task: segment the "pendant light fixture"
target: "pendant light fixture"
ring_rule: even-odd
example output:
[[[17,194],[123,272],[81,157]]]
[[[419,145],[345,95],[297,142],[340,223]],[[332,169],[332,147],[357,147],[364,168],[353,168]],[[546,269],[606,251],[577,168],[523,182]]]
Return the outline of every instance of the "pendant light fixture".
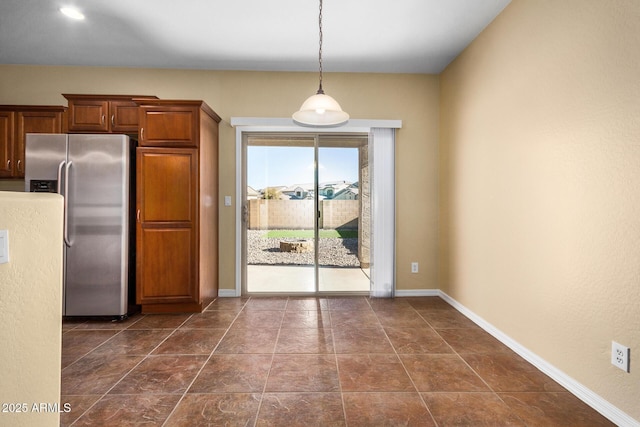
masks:
[[[303,126],[322,127],[330,127],[343,125],[348,121],[349,115],[343,111],[337,101],[330,96],[324,93],[322,85],[322,44],[323,40],[322,23],[322,14],[323,2],[320,0],[319,15],[319,88],[316,94],[309,97],[302,105],[299,111],[295,112],[292,117],[295,123]]]

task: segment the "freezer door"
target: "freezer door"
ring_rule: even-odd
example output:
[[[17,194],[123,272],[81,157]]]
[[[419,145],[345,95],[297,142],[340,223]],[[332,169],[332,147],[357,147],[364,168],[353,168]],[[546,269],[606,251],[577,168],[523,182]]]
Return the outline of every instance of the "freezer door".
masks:
[[[32,184],[36,184],[36,181],[46,181],[55,186],[52,192],[58,192],[62,187],[62,183],[58,182],[59,174],[61,163],[66,160],[67,150],[67,134],[27,134],[25,140],[25,192],[39,191],[39,188],[33,188]]]
[[[73,135],[69,136],[68,153],[67,236],[65,316],[122,316],[127,313],[128,271],[129,151],[129,138],[124,135]]]

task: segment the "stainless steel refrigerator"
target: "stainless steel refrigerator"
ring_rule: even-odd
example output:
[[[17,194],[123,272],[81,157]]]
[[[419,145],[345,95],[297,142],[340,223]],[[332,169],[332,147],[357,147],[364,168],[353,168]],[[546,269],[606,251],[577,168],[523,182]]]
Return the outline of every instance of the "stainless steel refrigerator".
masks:
[[[30,192],[56,192],[64,196],[65,215],[64,220],[64,269],[63,316],[114,316],[123,318],[127,315],[130,277],[129,270],[135,266],[131,261],[130,236],[129,229],[131,210],[130,165],[131,150],[129,137],[125,135],[43,134],[26,134],[25,177],[25,191]]]

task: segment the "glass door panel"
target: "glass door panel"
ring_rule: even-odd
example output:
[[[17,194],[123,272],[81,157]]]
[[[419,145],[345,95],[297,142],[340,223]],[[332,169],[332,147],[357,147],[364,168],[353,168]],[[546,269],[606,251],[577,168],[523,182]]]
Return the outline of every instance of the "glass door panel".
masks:
[[[368,274],[369,262],[369,228],[370,216],[368,190],[368,137],[319,136],[318,140],[317,153],[318,228],[318,291],[326,293],[352,293],[368,292],[371,288]]]
[[[245,174],[243,216],[243,239],[246,243],[244,253],[246,270],[243,291],[253,294],[262,293],[316,293],[316,269],[315,232],[316,212],[315,189],[315,137],[284,137],[253,135],[246,139]]]

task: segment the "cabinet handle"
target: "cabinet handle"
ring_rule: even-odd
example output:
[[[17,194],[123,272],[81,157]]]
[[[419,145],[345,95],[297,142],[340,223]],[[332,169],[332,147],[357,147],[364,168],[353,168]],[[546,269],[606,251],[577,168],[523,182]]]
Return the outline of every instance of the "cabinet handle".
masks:
[[[115,115],[112,115],[111,118],[111,125],[114,126],[115,126]]]
[[[11,160],[7,160],[7,167],[6,169],[10,171],[11,169]]]
[[[18,172],[22,172],[21,167],[21,160],[18,160],[17,163],[17,168]]]
[[[140,222],[140,209],[138,209],[137,212],[137,222]]]
[[[140,140],[144,140],[144,128],[141,128],[140,133]]]
[[[101,117],[101,123],[104,124],[105,122],[105,117],[104,113]]]

